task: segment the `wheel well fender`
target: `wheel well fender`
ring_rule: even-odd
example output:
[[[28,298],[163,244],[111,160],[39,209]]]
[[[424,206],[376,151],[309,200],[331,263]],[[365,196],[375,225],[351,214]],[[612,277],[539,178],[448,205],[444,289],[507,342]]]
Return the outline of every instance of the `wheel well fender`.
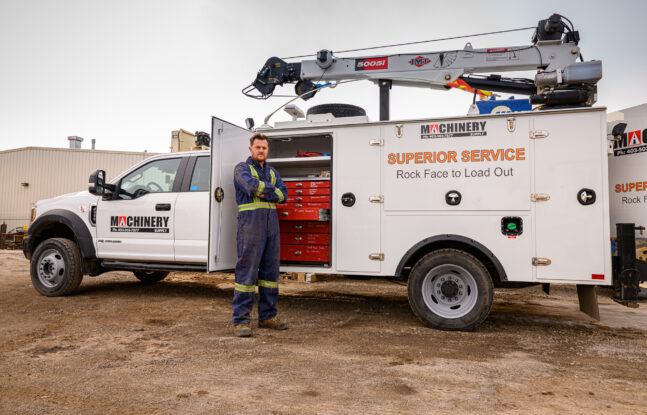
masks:
[[[70,211],[60,209],[56,209],[47,212],[37,218],[28,229],[29,243],[29,247],[25,254],[29,258],[39,243],[46,239],[54,237],[61,237],[70,239],[76,242],[81,254],[82,258],[86,260],[96,259],[96,253],[92,236],[87,226],[82,219]]]
[[[451,248],[462,250],[474,256],[484,264],[489,272],[495,283],[500,282],[507,281],[507,276],[504,268],[496,256],[487,248],[479,242],[461,235],[446,234],[429,237],[417,243],[407,251],[399,263],[396,269],[396,276],[407,279],[411,269],[420,258],[429,253],[438,249]]]

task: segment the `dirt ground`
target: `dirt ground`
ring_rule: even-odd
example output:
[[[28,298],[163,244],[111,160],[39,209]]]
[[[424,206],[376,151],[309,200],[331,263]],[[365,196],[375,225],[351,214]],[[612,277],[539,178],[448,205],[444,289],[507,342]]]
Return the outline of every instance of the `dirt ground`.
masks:
[[[255,328],[253,339],[232,338],[231,305],[234,278],[229,274],[173,274],[156,285],[144,286],[128,272],[115,272],[92,278],[86,276],[77,295],[58,298],[41,297],[31,286],[27,262],[19,251],[0,251],[0,414],[149,414],[181,413],[310,414],[364,413],[485,414],[647,414],[647,303],[634,310],[615,305],[608,290],[599,290],[602,322],[596,322],[579,312],[574,288],[556,285],[548,297],[537,287],[518,290],[497,290],[492,314],[476,331],[467,333],[437,331],[423,327],[409,309],[404,283],[374,279],[365,282],[340,278],[311,283],[281,280],[280,315],[290,323],[290,329],[281,333]]]

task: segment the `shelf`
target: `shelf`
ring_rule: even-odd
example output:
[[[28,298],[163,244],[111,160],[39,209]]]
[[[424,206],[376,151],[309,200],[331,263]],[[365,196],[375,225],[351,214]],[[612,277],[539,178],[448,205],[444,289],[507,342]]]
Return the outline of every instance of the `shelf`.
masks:
[[[267,159],[267,163],[274,166],[281,165],[304,165],[322,167],[326,167],[330,166],[331,156],[321,156],[317,157],[299,157],[281,158]]]

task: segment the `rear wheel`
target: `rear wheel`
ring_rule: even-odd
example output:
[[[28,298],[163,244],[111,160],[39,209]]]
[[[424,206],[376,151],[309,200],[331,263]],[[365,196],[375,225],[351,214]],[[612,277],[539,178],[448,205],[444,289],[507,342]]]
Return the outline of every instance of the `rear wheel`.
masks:
[[[44,241],[37,246],[32,256],[30,267],[31,280],[35,288],[40,294],[51,297],[68,295],[78,288],[83,277],[81,269],[81,260],[79,251],[77,246],[72,240],[61,238],[51,238]]]
[[[150,284],[155,283],[164,279],[170,273],[165,271],[134,271],[134,276],[144,283]]]
[[[427,326],[444,330],[472,330],[485,320],[491,308],[493,300],[493,285],[491,277],[483,264],[473,256],[463,251],[454,249],[442,249],[430,253],[421,258],[415,265],[410,274],[408,284],[408,292],[409,302],[413,311]]]

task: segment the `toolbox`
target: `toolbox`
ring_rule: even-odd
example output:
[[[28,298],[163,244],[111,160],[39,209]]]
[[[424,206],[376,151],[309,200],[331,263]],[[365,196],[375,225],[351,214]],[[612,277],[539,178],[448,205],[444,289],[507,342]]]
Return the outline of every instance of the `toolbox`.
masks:
[[[328,263],[330,259],[329,247],[330,243],[330,195],[331,189],[330,180],[312,180],[298,179],[294,180],[286,179],[285,182],[288,192],[286,203],[277,205],[281,236],[281,261],[297,262]]]

